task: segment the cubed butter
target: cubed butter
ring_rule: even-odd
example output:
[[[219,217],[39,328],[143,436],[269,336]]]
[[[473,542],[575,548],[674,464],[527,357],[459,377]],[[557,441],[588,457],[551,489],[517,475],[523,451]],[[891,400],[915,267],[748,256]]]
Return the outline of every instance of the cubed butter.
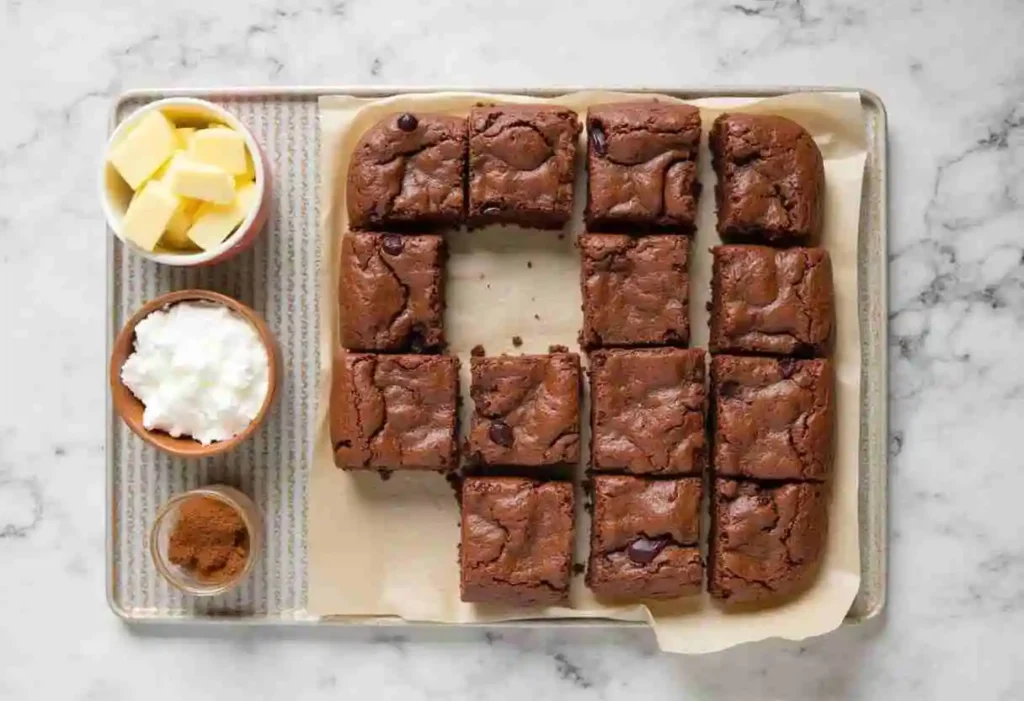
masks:
[[[169,174],[174,167],[184,159],[187,158],[186,151],[182,149],[178,149],[174,153],[171,158],[167,161],[152,175],[151,179],[156,180],[163,180],[169,187]]]
[[[246,149],[246,171],[243,173],[235,176],[236,184],[236,189],[247,183],[254,182],[256,178],[255,169],[251,153]]]
[[[132,130],[117,144],[109,151],[108,160],[131,188],[137,191],[172,155],[177,145],[174,126],[160,111],[156,110],[146,114]]]
[[[180,199],[172,193],[163,182],[154,180],[147,183],[133,198],[122,221],[122,233],[126,238],[145,250],[153,251],[180,204]]]
[[[179,196],[220,204],[231,204],[235,198],[235,181],[232,175],[220,168],[204,163],[193,161],[190,154],[168,169],[167,180],[172,191]]]
[[[178,149],[187,149],[192,136],[197,130],[195,127],[178,127],[175,131]]]
[[[206,203],[200,206],[193,224],[188,233],[188,238],[196,245],[205,250],[213,249],[222,243],[242,222],[248,215],[258,199],[258,192],[255,184],[249,183],[240,187],[232,204],[225,205]]]
[[[246,144],[243,136],[232,129],[224,127],[212,127],[199,130],[193,134],[189,144],[189,154],[194,160],[214,166],[234,175],[243,174],[246,170]]]
[[[188,237],[188,231],[192,226],[201,203],[198,201],[186,198],[180,198],[180,203],[168,223],[162,240],[163,244],[169,248],[183,250],[195,248]]]

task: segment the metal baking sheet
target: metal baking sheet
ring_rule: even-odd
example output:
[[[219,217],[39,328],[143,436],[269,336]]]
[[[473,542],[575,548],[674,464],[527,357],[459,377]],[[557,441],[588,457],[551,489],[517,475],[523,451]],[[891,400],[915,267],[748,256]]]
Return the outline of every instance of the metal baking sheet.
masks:
[[[141,105],[166,97],[196,97],[219,103],[251,128],[271,161],[275,182],[273,209],[267,227],[253,248],[225,264],[203,269],[178,269],[156,265],[130,253],[107,231],[108,316],[107,350],[126,319],[147,300],[168,291],[198,286],[219,291],[244,301],[263,314],[280,342],[283,364],[280,398],[263,432],[227,456],[199,461],[178,460],[156,453],[133,436],[107,405],[107,600],[113,612],[132,623],[217,622],[313,625],[415,625],[389,619],[318,618],[306,612],[306,490],[317,411],[315,394],[302,390],[319,364],[319,300],[317,280],[322,262],[317,233],[319,218],[318,97],[334,93],[376,98],[402,93],[459,90],[451,87],[409,88],[294,87],[127,91],[117,99],[111,113],[110,130]],[[859,287],[862,354],[860,476],[860,510],[861,586],[846,623],[863,622],[882,612],[886,602],[887,542],[887,125],[884,105],[874,93],[843,87],[776,87],[760,88],[648,89],[684,99],[712,97],[766,97],[801,91],[857,91],[865,110],[869,145],[862,199],[859,246]],[[148,534],[158,507],[175,493],[215,481],[236,485],[253,498],[265,515],[267,532],[264,556],[245,585],[221,598],[196,599],[174,592],[157,574],[148,553]],[[576,627],[644,625],[610,620],[542,620],[491,624],[487,627],[561,626]],[[545,97],[587,88],[501,90]],[[604,89],[638,92],[642,89],[613,87]]]

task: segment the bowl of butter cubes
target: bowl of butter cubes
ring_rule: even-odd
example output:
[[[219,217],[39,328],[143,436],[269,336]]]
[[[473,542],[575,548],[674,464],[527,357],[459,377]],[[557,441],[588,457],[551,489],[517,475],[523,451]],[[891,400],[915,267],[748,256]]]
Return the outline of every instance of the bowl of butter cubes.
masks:
[[[158,263],[179,266],[209,265],[229,259],[251,245],[268,220],[271,200],[271,181],[269,163],[251,131],[229,112],[210,102],[188,98],[171,98],[148,103],[122,122],[112,134],[104,156],[101,179],[101,199],[109,227],[124,244],[138,254]]]

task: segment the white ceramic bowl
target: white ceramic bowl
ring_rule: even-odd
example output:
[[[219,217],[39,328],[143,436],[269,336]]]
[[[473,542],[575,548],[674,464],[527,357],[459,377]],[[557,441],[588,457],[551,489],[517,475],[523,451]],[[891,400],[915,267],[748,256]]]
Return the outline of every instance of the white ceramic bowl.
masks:
[[[250,130],[233,115],[213,103],[193,98],[168,98],[147,104],[120,123],[110,138],[103,155],[100,183],[100,196],[108,226],[123,244],[138,255],[162,264],[177,266],[209,265],[224,261],[249,247],[264,227],[269,216],[272,190],[269,164],[263,151]],[[131,189],[106,158],[111,147],[119,142],[142,117],[153,110],[160,110],[178,126],[203,126],[213,123],[224,124],[242,134],[253,160],[256,184],[259,194],[256,204],[241,225],[218,247],[208,251],[184,253],[160,249],[149,251],[140,248],[125,237],[122,230],[122,221],[133,194]]]

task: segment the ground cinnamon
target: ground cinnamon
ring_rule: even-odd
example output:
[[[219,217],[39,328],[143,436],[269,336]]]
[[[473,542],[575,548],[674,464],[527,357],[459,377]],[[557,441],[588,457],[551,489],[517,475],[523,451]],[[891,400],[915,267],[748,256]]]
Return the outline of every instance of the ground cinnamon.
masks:
[[[211,584],[218,584],[232,579],[243,569],[249,556],[250,545],[249,534],[244,521],[236,509],[225,502],[209,497],[196,496],[183,501],[178,510],[178,516],[169,538],[168,557],[171,562],[189,572],[200,581]]]

